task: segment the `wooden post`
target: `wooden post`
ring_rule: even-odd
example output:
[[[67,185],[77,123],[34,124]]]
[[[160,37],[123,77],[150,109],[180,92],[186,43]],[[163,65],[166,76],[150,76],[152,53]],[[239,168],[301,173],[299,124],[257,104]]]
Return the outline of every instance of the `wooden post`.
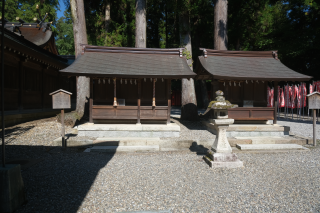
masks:
[[[274,119],[273,124],[277,124],[277,114],[278,98],[278,83],[276,80],[274,83]]]
[[[156,106],[155,101],[155,84],[156,80],[154,77],[153,82],[153,94],[152,107],[155,107]]]
[[[140,120],[140,116],[141,100],[141,79],[138,79],[138,98],[137,102],[138,106],[137,117],[137,124],[141,124]]]
[[[66,148],[65,135],[65,131],[64,116],[64,109],[61,109],[61,123],[62,127],[61,129],[62,143],[62,147],[65,148]]]
[[[316,109],[313,109],[313,146],[316,146]]]
[[[171,108],[171,79],[167,79],[167,96],[168,104],[167,119],[167,124],[170,124],[170,120]]]
[[[23,97],[24,81],[23,64],[22,60],[20,58],[19,65],[19,92],[18,99],[19,111],[22,111],[23,109]]]
[[[116,78],[113,79],[114,87],[114,101],[113,106],[116,107],[117,105],[116,91]]]
[[[89,107],[89,122],[92,123],[93,123],[92,109],[93,105],[93,80],[90,76],[90,92]]]
[[[45,86],[43,85],[45,85],[44,80],[44,74],[45,70],[43,67],[41,73],[42,73],[41,78],[42,79],[41,82],[41,89],[42,87],[41,92],[42,92],[41,96],[41,98],[42,104],[41,102],[42,106],[42,110],[44,110],[45,106],[44,108],[45,100],[45,89],[44,91]]]

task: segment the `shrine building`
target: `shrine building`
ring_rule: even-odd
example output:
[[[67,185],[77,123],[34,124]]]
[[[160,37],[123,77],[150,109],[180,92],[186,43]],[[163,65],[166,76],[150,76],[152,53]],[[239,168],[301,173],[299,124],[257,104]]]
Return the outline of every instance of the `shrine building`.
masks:
[[[278,82],[283,81],[291,81],[296,82],[309,81],[312,77],[298,73],[290,69],[281,63],[277,55],[277,51],[229,51],[200,48],[203,54],[198,57],[197,65],[195,70],[197,74],[196,80],[211,80],[211,94],[215,94],[215,91],[220,90],[224,92],[226,99],[233,104],[237,104],[239,107],[228,110],[229,117],[234,119],[238,122],[247,121],[263,121],[272,120],[277,123],[277,98],[274,98],[274,107],[267,107],[267,90],[268,82],[273,83],[275,97],[277,97]]]

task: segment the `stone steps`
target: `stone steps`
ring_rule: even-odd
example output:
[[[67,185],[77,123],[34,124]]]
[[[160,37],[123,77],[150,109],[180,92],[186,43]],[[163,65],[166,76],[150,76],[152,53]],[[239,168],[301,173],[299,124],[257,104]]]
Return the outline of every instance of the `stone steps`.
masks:
[[[308,149],[300,145],[294,144],[238,144],[235,146],[241,150],[241,151],[254,150],[305,150]]]

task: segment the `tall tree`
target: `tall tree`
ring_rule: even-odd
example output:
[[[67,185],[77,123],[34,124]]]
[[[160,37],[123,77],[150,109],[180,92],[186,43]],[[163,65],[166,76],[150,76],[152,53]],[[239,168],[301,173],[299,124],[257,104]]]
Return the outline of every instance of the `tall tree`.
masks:
[[[109,30],[109,26],[111,21],[110,6],[110,0],[105,0],[105,16],[104,20],[105,24],[105,29],[106,39],[107,41],[107,34]]]
[[[135,19],[136,19],[135,26],[136,26],[135,33],[135,47],[140,48],[146,48],[147,35],[146,34],[146,23],[147,25],[146,18],[146,0],[136,0],[135,13],[136,14]]]
[[[181,99],[182,97],[181,103],[182,101],[181,112],[181,119],[186,120],[194,120],[198,119],[197,102],[195,92],[194,81],[191,77],[191,79],[182,79],[182,92]],[[184,6],[183,4],[185,10],[182,10],[179,15],[180,29],[180,44],[185,48],[184,53],[186,57],[188,65],[189,65],[191,70],[193,70],[192,65],[193,64],[192,59],[192,47],[191,43],[190,24],[190,19],[189,14],[190,12],[188,8],[189,4],[189,0]]]
[[[227,28],[228,8],[228,0],[215,0],[214,25],[215,26],[214,33],[214,49],[219,50],[227,50],[228,43]]]
[[[85,18],[84,7],[83,0],[70,0],[70,4],[72,16],[73,24],[74,39],[75,49],[75,53],[76,59],[81,53],[82,49],[81,44],[88,44],[87,38],[87,34]],[[88,101],[87,99],[89,98],[90,94],[90,79],[84,76],[80,76],[78,77],[77,78],[77,99],[76,108],[75,113],[76,111],[75,117],[80,120],[83,116],[85,111],[85,106]]]

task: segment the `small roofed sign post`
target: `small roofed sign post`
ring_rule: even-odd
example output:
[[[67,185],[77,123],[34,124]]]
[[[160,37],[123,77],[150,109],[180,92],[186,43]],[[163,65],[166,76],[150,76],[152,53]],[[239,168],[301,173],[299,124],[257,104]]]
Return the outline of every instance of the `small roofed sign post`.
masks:
[[[313,146],[316,146],[316,109],[320,109],[320,93],[318,92],[314,92],[308,95],[307,94],[308,99],[308,103],[309,109],[313,109]]]
[[[64,115],[64,109],[68,109],[72,107],[71,106],[70,96],[73,94],[71,93],[61,89],[58,90],[49,94],[50,96],[51,94],[52,98],[53,109],[61,109],[61,122],[62,128],[61,132],[62,140],[62,147],[65,148],[66,148],[65,134]]]

